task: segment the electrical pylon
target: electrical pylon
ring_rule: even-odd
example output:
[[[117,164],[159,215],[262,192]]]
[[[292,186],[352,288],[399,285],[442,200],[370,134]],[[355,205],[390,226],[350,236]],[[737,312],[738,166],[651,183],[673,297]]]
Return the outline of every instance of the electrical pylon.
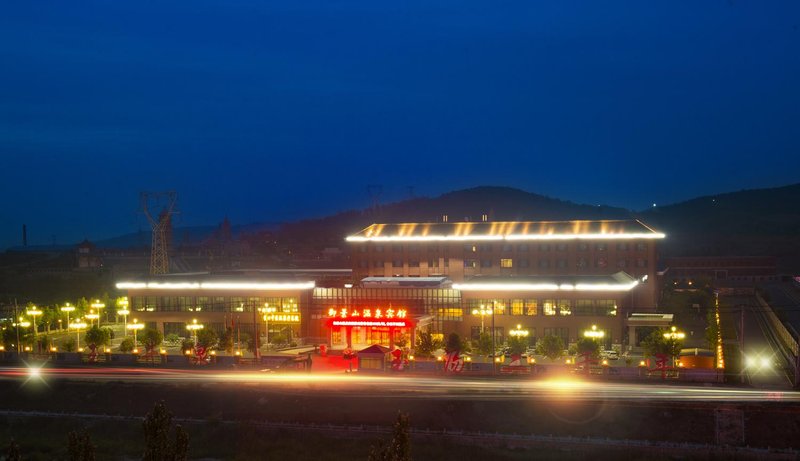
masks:
[[[164,192],[141,192],[140,197],[142,210],[151,225],[152,231],[152,240],[150,270],[150,275],[169,274],[169,241],[171,237],[172,226],[171,223],[171,216],[178,212],[174,210],[177,199],[177,194],[174,190]],[[165,204],[163,209],[158,215],[156,219],[150,211],[150,205],[157,203],[164,200]]]

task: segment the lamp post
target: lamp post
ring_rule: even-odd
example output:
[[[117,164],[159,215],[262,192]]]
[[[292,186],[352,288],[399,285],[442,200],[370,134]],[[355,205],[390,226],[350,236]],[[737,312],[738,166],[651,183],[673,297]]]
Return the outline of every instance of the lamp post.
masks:
[[[264,313],[263,318],[265,322],[265,343],[269,348],[269,332],[268,325],[269,319],[269,315],[277,311],[276,307],[269,307],[269,303],[265,303],[265,307],[261,310]]]
[[[497,369],[496,368],[497,358],[495,357],[496,353],[496,337],[495,320],[496,302],[494,299],[492,302],[492,308],[490,313],[492,321],[492,347],[493,361],[492,374],[496,374]]]
[[[90,304],[90,307],[97,310],[98,314],[98,328],[100,325],[100,312],[106,307],[105,303],[101,302],[101,301],[96,299],[93,303]]]
[[[197,319],[193,319],[191,324],[186,324],[186,329],[192,332],[193,343],[197,346],[197,331],[204,328],[204,324],[199,324],[197,323]]]
[[[98,327],[99,325],[99,314],[95,313],[93,309],[90,309],[90,313],[85,315],[86,318],[90,320],[90,328],[92,325],[94,320],[97,319],[98,323]]]
[[[75,306],[70,305],[67,301],[66,305],[61,307],[60,310],[65,313],[66,313],[67,319],[66,323],[68,330],[70,326],[69,313],[75,311]]]
[[[138,319],[133,319],[133,323],[126,326],[126,330],[127,329],[133,330],[134,336],[134,348],[138,347],[137,346],[137,331],[142,329],[146,326],[142,323],[138,323]]]
[[[670,331],[663,334],[663,337],[668,340],[674,341],[683,340],[685,337],[685,333],[678,331],[675,326],[671,326]],[[672,356],[673,362],[673,367],[675,363],[675,355]],[[673,352],[672,350],[669,352]]]
[[[127,317],[130,313],[130,311],[126,308],[122,308],[124,309],[118,309],[117,312],[118,315],[122,315],[124,319],[124,327],[125,335],[127,335]]]
[[[472,312],[473,315],[480,315],[481,317],[481,333],[485,332],[484,331],[484,317],[487,315],[491,315],[493,311],[492,308],[482,305],[481,304],[480,309],[473,309]]]
[[[26,311],[27,315],[31,316],[33,319],[32,323],[34,332],[34,337],[36,337],[38,333],[38,330],[36,322],[36,316],[42,315],[43,312],[36,307],[37,306],[32,306],[31,308]]]
[[[510,330],[509,333],[510,336],[518,337],[522,338],[523,337],[528,337],[529,333],[529,331],[527,330],[523,330],[520,324],[517,324],[515,329]]]
[[[87,327],[86,323],[79,320],[77,320],[73,323],[68,325],[70,326],[69,327],[76,329],[77,333],[76,332],[77,347],[79,352],[80,350],[80,330]]]

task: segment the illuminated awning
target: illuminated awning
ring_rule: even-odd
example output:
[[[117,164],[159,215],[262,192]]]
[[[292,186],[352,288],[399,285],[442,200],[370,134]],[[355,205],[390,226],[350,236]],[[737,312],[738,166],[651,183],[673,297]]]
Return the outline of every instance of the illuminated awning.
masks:
[[[453,289],[464,291],[616,291],[623,292],[631,290],[638,285],[639,281],[624,272],[619,272],[611,275],[559,276],[532,276],[510,277],[476,277],[466,282],[453,284]]]

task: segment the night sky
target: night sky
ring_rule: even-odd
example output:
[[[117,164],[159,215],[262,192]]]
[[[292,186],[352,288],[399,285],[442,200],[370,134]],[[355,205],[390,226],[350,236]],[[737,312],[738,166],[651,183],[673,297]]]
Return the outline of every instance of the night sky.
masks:
[[[714,193],[800,182],[800,2],[717,1],[657,2],[416,1],[380,2],[225,0],[223,1],[4,2],[0,9],[0,192],[0,248],[21,243],[21,224],[27,223],[31,244],[99,239],[147,227],[138,209],[138,191],[176,189],[180,195],[178,225],[215,224],[227,215],[235,223],[279,221],[321,215],[368,205],[367,184],[383,184],[385,201],[406,198],[412,185],[416,195],[433,195],[476,185],[505,185],[576,202],[640,209]]]

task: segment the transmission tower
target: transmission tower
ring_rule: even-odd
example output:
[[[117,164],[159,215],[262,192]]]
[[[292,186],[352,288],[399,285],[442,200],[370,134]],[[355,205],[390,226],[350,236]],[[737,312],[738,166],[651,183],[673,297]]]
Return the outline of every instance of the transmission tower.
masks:
[[[174,210],[177,199],[177,194],[174,190],[164,192],[141,192],[140,197],[142,210],[151,225],[152,231],[152,240],[150,270],[150,275],[156,275],[169,273],[169,244],[172,232],[171,216],[177,212]],[[156,207],[159,203],[164,203],[164,207],[156,218],[151,211],[151,206]]]

